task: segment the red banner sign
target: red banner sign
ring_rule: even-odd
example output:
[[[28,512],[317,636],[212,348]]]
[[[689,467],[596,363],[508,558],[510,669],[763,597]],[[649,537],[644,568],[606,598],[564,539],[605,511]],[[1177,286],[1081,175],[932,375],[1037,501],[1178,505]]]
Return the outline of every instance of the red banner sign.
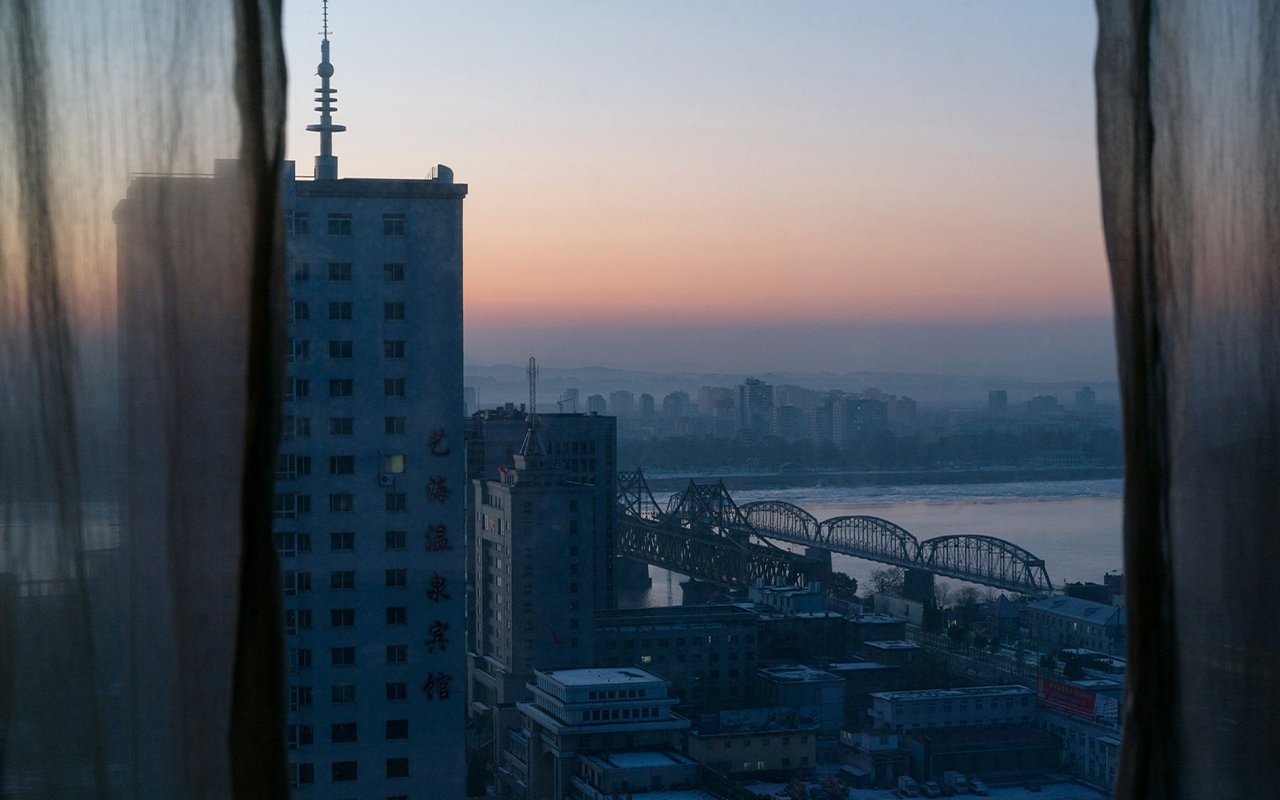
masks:
[[[1076,717],[1091,720],[1095,717],[1098,697],[1095,692],[1037,676],[1036,688],[1038,704]]]

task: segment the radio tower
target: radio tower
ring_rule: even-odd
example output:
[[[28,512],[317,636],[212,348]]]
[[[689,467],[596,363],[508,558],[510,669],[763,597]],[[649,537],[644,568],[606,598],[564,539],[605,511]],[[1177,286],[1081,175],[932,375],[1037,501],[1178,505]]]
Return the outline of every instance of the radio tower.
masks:
[[[545,455],[537,433],[536,396],[536,386],[538,371],[536,359],[532,357],[528,361],[527,374],[529,385],[529,405],[527,415],[527,423],[528,431],[520,452],[524,456]]]
[[[332,133],[346,131],[345,126],[333,124],[332,115],[336,110],[335,90],[330,87],[330,79],[335,71],[329,57],[329,48],[327,14],[327,0],[323,1],[322,59],[317,68],[317,74],[321,79],[321,87],[316,89],[318,106],[315,110],[321,113],[320,123],[307,126],[307,131],[320,133],[320,154],[316,157],[314,175],[315,180],[337,180],[337,160],[332,151]]]

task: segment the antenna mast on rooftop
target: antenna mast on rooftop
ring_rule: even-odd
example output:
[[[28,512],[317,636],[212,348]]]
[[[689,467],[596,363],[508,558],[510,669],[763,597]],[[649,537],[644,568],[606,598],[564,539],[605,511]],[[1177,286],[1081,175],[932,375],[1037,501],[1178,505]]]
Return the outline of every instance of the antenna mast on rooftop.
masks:
[[[535,425],[536,407],[536,386],[538,371],[536,360],[534,357],[530,357],[527,369],[527,375],[529,383],[529,410],[528,415],[530,428]]]
[[[318,180],[337,180],[337,159],[332,152],[332,133],[346,131],[345,126],[333,124],[332,115],[336,110],[336,90],[331,88],[329,83],[334,71],[329,55],[329,31],[327,17],[327,0],[323,0],[322,58],[316,73],[321,79],[321,87],[316,89],[318,106],[315,110],[321,113],[320,123],[307,126],[307,131],[320,133],[320,155],[316,156],[314,178]]]

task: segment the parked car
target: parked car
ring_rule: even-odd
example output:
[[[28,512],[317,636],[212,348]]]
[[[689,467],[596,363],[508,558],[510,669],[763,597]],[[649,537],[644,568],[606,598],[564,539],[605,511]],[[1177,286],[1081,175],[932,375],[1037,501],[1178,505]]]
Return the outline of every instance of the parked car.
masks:
[[[937,798],[941,796],[941,789],[938,783],[929,780],[922,785],[922,789],[925,796],[929,798]]]
[[[1024,788],[1032,792],[1042,792],[1042,786],[1039,781],[1031,779],[1024,780]]]
[[[968,781],[969,788],[972,793],[979,796],[989,796],[989,788],[981,781],[976,779],[972,779]]]
[[[899,791],[902,797],[918,797],[920,793],[919,787],[916,781],[912,778],[908,776],[900,776],[897,782]]]

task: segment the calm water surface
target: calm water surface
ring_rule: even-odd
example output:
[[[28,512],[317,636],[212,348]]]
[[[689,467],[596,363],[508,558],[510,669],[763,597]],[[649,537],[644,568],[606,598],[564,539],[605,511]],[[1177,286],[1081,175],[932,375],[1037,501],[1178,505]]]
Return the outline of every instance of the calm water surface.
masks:
[[[733,494],[738,504],[765,499],[785,500],[803,508],[820,520],[843,515],[869,515],[891,520],[922,540],[944,535],[975,534],[994,536],[1016,544],[1043,558],[1054,585],[1083,580],[1099,582],[1107,571],[1122,571],[1122,480],[842,488],[838,487],[740,491]],[[619,598],[622,606],[666,605],[668,596],[667,571],[650,567],[653,586],[648,592]],[[835,554],[833,568],[854,577],[864,586],[871,573],[883,565]],[[671,600],[677,604],[681,601],[679,582],[685,577],[676,575],[671,583]]]

